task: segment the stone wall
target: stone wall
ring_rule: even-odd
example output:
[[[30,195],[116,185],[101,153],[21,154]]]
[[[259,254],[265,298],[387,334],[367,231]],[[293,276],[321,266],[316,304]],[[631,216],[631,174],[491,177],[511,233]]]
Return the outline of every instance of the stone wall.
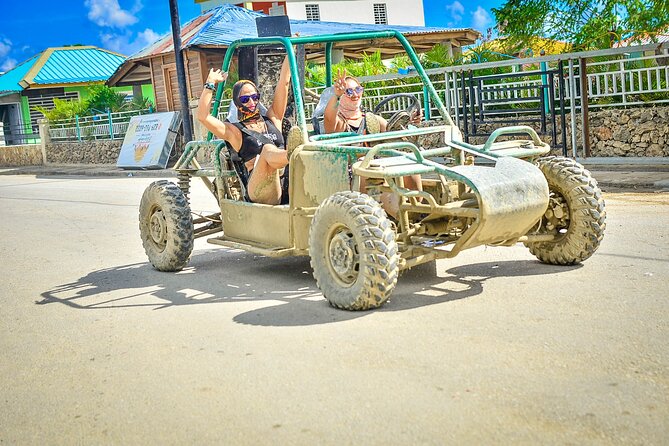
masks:
[[[609,109],[589,114],[592,156],[608,157],[606,156],[665,157],[669,156],[669,107],[648,107],[650,108],[624,109]]]
[[[669,107],[644,107],[646,108],[589,110],[591,157],[669,157]],[[580,112],[576,116],[576,143],[578,156],[584,156],[582,137],[582,122]],[[572,156],[571,117],[568,113],[566,119],[567,146],[568,154]],[[500,126],[492,124],[487,124],[479,127],[477,131],[489,133]],[[475,144],[483,144],[487,137],[476,137],[469,140]],[[549,135],[541,135],[541,139],[550,144],[552,140],[549,127]],[[539,130],[539,123],[529,123],[531,127]],[[558,130],[560,127],[560,116],[557,120]],[[558,132],[558,142],[562,138]]]
[[[92,141],[72,142],[50,142],[45,145],[46,157],[47,163],[62,164],[116,164],[122,143],[122,140],[96,140]]]
[[[43,164],[43,157],[41,147],[38,143],[31,145],[0,146],[0,166],[7,167],[30,166]]]

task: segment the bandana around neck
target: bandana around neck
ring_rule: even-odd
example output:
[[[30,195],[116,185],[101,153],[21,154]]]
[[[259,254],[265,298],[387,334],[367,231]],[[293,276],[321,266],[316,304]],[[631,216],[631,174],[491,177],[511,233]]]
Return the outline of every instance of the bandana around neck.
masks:
[[[257,119],[260,117],[260,104],[256,102],[256,106],[253,111],[249,110],[244,104],[242,104],[239,98],[242,87],[247,84],[253,86],[257,93],[258,90],[256,86],[252,81],[248,80],[240,80],[234,84],[232,90],[232,94],[233,102],[237,108],[239,122]]]
[[[340,97],[338,112],[345,120],[356,120],[362,117],[361,104],[362,98],[358,97],[355,101],[345,94]]]

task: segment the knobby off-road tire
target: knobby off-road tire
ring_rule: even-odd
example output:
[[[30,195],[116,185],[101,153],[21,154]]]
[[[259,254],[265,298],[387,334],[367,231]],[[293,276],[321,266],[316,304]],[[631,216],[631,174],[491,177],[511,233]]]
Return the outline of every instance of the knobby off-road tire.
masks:
[[[140,233],[144,249],[151,263],[158,271],[179,271],[187,264],[194,244],[192,216],[188,202],[183,193],[176,184],[165,180],[161,180],[150,184],[144,192],[140,203],[139,220]]]
[[[320,205],[315,214],[310,229],[310,247],[311,265],[318,286],[330,304],[335,307],[348,310],[365,310],[380,306],[387,300],[397,283],[399,254],[395,239],[396,235],[385,212],[377,202],[367,195],[357,192],[339,192],[329,197]]]
[[[591,256],[598,248],[604,235],[606,214],[604,200],[596,181],[584,167],[570,158],[550,156],[538,159],[537,164],[546,177],[550,192],[548,210],[542,218],[540,233],[556,234],[556,240],[548,242],[525,243],[531,253],[544,263],[560,265],[570,265],[581,262]]]

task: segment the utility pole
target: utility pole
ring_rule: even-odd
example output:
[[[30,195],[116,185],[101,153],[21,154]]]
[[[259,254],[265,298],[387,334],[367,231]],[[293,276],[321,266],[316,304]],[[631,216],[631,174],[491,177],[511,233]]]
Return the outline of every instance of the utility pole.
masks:
[[[181,42],[179,16],[177,0],[169,0],[172,33],[179,89],[180,103],[182,111],[184,136],[185,142],[193,140],[192,133],[190,109],[188,100],[186,80],[183,58],[181,50]]]

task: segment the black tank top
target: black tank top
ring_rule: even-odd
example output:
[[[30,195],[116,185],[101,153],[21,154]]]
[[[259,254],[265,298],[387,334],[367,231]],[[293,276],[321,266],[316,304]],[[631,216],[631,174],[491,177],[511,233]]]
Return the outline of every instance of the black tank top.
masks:
[[[238,153],[244,162],[253,159],[260,154],[264,145],[270,143],[275,145],[279,148],[284,148],[285,143],[282,134],[269,118],[263,117],[266,125],[267,133],[261,133],[248,129],[241,123],[233,123],[242,133],[242,143]]]

